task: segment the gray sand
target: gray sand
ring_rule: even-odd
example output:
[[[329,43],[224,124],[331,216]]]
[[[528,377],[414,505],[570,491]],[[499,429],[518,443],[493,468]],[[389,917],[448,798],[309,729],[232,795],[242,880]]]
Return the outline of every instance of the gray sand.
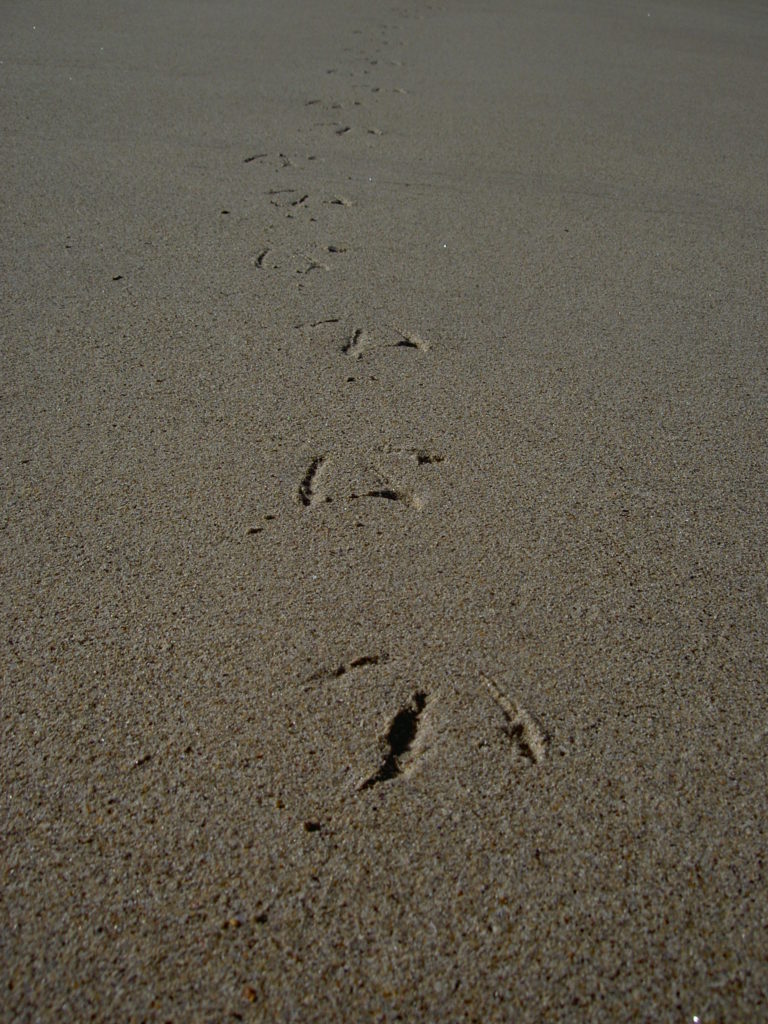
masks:
[[[768,455],[766,253],[768,222],[768,15],[762,2],[423,0],[14,3],[0,11],[3,145],[2,556],[1,1016],[4,1021],[757,1021],[765,1019],[768,991],[767,884]]]

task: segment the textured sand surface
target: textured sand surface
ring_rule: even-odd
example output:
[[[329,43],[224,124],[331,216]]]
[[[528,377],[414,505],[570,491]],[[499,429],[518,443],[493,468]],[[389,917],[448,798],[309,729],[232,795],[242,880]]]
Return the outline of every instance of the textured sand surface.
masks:
[[[768,189],[768,11],[759,1],[295,0],[10,2],[0,10],[3,236],[0,782],[0,1018],[4,1021],[762,1021],[768,1004],[767,774],[768,553]]]

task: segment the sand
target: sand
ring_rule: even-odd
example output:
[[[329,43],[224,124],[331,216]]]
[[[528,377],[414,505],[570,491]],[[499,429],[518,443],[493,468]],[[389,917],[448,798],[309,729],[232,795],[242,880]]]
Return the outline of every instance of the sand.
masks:
[[[7,3],[0,14],[3,145],[2,578],[0,1018],[4,1021],[761,1021],[768,1005],[767,776],[768,563],[768,309],[766,302],[768,18],[761,2],[377,0],[45,3]]]

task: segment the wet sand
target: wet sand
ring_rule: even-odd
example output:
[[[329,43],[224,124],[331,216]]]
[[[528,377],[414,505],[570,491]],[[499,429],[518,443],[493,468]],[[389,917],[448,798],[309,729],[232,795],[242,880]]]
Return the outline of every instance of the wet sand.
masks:
[[[0,787],[0,1019],[10,1021],[760,1021],[768,1001],[766,732],[768,647],[768,315],[766,301],[768,22],[762,4],[451,1],[107,3],[10,4],[0,13],[4,253],[0,545],[2,621]]]

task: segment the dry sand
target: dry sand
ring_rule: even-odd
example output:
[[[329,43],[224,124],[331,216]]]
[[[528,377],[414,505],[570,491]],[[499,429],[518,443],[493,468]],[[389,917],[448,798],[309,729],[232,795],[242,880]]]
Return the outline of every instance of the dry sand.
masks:
[[[768,16],[763,2],[558,0],[332,0],[15,3],[0,12],[3,145],[2,552],[1,1018],[5,1021],[762,1021],[768,1011],[766,779],[768,614],[767,306]]]

